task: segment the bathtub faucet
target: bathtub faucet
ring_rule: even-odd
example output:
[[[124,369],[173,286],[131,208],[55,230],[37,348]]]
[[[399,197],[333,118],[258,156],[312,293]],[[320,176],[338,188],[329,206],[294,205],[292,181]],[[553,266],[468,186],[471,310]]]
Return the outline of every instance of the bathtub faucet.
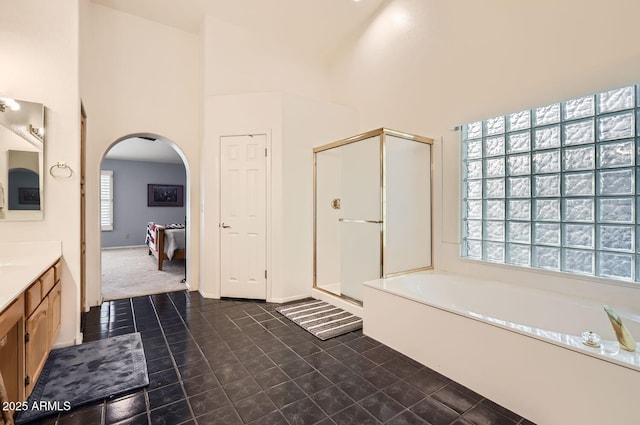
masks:
[[[632,336],[628,329],[624,324],[621,319],[608,305],[604,305],[604,309],[607,314],[610,321],[613,327],[620,346],[623,349],[627,351],[634,352],[636,349],[636,342]]]

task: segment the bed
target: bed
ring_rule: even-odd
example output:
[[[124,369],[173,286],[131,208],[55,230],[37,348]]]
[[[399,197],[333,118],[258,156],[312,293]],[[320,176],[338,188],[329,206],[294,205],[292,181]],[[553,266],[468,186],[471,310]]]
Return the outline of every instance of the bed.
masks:
[[[148,247],[149,255],[153,255],[157,258],[158,270],[162,270],[163,261],[166,260],[186,259],[185,242],[185,224],[159,224],[152,222],[148,222],[145,243]]]

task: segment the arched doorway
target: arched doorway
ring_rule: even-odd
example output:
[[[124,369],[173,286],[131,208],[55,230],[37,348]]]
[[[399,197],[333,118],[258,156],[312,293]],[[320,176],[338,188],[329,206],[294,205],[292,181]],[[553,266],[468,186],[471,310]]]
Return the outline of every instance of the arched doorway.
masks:
[[[100,204],[101,291],[103,301],[188,289],[186,278],[186,235],[188,180],[188,162],[176,144],[160,136],[146,133],[128,135],[115,141],[101,159]],[[164,237],[158,238],[156,232],[164,232]],[[147,245],[151,239],[151,249]],[[150,228],[154,233],[147,233]]]

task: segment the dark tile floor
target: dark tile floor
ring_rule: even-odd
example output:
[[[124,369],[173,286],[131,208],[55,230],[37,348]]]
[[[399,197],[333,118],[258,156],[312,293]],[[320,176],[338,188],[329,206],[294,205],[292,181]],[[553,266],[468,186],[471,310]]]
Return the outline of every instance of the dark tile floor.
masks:
[[[95,425],[262,424],[354,424],[509,425],[532,423],[357,331],[325,341],[320,341],[276,312],[277,304],[244,301],[203,299],[197,292],[174,292],[165,294],[108,302],[91,310],[84,318],[84,338],[89,341],[137,331],[141,333],[148,365],[150,383],[147,388],[97,403],[39,422],[48,425]]]

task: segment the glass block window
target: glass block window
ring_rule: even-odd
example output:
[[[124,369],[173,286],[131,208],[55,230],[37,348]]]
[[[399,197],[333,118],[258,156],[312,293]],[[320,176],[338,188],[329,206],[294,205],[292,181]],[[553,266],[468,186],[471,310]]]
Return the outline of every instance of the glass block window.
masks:
[[[486,261],[628,281],[640,282],[640,189],[640,85],[634,85],[492,118],[463,125],[463,257]]]

